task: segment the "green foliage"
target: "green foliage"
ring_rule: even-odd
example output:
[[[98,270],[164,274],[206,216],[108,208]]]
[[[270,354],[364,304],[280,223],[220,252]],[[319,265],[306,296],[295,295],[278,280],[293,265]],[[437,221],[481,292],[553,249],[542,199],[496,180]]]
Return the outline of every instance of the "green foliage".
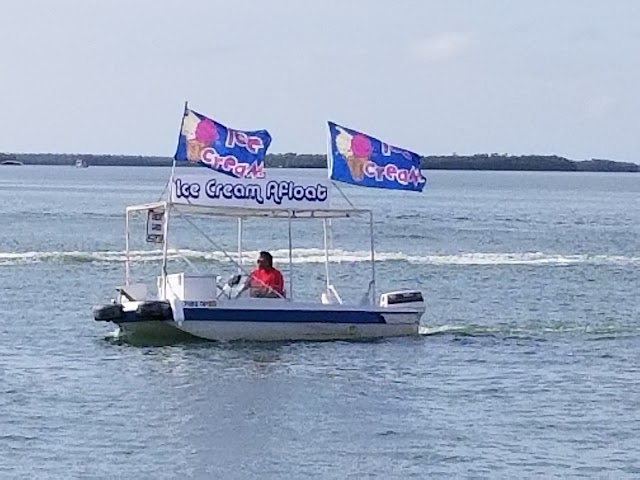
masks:
[[[526,155],[522,156],[512,156],[493,154],[479,154],[467,156],[454,155],[450,156],[428,156],[422,158],[422,168],[429,170],[493,170],[516,171],[570,171],[615,172],[640,172],[640,166],[634,163],[597,159],[585,161],[575,161],[557,156]],[[169,157],[78,154],[20,154],[0,153],[0,162],[8,160],[19,161],[27,165],[75,165],[77,159],[83,158],[90,166],[170,166],[173,160]],[[276,168],[326,168],[326,156],[322,154],[307,154],[286,153],[267,155],[266,162],[267,167]]]

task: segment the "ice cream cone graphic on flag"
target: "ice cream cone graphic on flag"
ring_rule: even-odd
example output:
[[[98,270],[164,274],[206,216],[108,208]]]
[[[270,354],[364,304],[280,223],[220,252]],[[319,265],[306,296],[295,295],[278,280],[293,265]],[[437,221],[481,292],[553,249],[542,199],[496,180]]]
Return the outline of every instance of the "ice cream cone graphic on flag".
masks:
[[[345,158],[350,171],[352,178],[356,181],[361,181],[364,177],[364,167],[368,159],[367,157],[357,157],[352,155]]]
[[[214,122],[207,118],[201,119],[196,116],[193,112],[189,112],[183,123],[182,134],[186,137],[187,151],[187,160],[193,162],[197,162],[201,161],[201,156],[204,149],[211,146],[219,136]]]
[[[188,161],[192,162],[196,162],[200,161],[202,152],[206,146],[205,144],[195,139],[187,140],[187,157]]]
[[[338,126],[338,134],[336,137],[336,147],[339,153],[342,155],[346,162],[353,180],[359,182],[364,178],[364,167],[369,160],[369,156],[373,150],[369,138],[364,135],[360,134],[351,135]]]

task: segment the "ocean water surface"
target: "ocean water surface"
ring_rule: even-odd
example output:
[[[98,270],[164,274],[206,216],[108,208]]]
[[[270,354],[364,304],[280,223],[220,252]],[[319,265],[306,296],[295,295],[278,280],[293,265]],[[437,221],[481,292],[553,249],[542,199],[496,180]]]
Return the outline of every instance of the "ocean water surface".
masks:
[[[420,337],[369,342],[191,343],[158,346],[118,343],[109,336],[114,327],[92,321],[91,306],[108,301],[124,277],[124,210],[127,205],[158,200],[170,169],[98,167],[0,167],[0,173],[0,432],[0,478],[355,478],[640,478],[640,176],[632,174],[493,172],[427,172],[429,183],[423,194],[343,187],[356,206],[374,209],[378,291],[411,288],[422,289],[428,305]],[[270,249],[300,298],[317,299],[324,282],[322,225],[307,221],[294,225],[295,262],[290,272],[287,263],[287,222],[257,220],[245,222],[245,260],[252,263],[258,250]],[[188,268],[225,275],[234,271],[220,250],[236,251],[235,221],[205,220],[199,223],[216,245],[194,232],[186,220],[178,218],[172,233],[171,270]],[[334,221],[330,264],[334,283],[345,298],[355,301],[366,291],[369,269],[368,222]],[[134,228],[133,276],[152,284],[159,271],[159,252],[144,242],[144,218]],[[300,175],[320,178],[325,171],[274,171],[273,176]]]

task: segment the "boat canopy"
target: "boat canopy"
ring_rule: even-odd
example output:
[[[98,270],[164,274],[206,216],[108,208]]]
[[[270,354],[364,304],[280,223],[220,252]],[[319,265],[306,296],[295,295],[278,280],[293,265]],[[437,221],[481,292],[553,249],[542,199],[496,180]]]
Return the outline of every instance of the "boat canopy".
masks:
[[[239,273],[250,274],[243,267],[243,222],[249,218],[280,219],[288,221],[289,282],[288,299],[293,298],[293,258],[292,223],[296,220],[320,220],[323,224],[323,238],[325,259],[326,294],[335,296],[341,303],[340,297],[330,281],[329,264],[329,241],[332,219],[365,219],[369,224],[371,276],[368,291],[375,297],[375,266],[374,227],[372,210],[355,208],[345,196],[348,206],[332,207],[330,201],[330,186],[326,181],[313,179],[276,180],[235,178],[221,176],[189,175],[175,172],[175,162],[170,179],[160,199],[156,202],[129,206],[126,210],[126,246],[125,281],[128,286],[130,279],[130,216],[141,213],[147,215],[147,242],[162,244],[162,285],[166,288],[169,228],[170,218],[174,213],[185,216],[186,221],[218,250],[222,251],[229,260],[236,264]],[[236,260],[221,248],[216,241],[189,219],[191,215],[196,216],[233,218],[237,220],[238,251]]]
[[[279,208],[267,207],[263,208],[251,207],[209,206],[171,203],[165,201],[129,206],[125,209],[128,215],[137,212],[145,212],[157,209],[165,209],[170,206],[172,208],[182,212],[203,215],[208,215],[222,217],[245,218],[271,218],[294,219],[327,219],[367,217],[371,215],[371,210],[367,209],[343,208],[322,208],[318,209],[308,208]]]

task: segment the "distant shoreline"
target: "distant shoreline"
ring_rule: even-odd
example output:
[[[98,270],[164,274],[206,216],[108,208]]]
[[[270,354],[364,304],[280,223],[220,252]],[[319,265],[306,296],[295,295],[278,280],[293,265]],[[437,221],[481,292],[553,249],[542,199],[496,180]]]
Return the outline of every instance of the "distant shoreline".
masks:
[[[576,161],[557,156],[528,155],[512,156],[493,154],[478,154],[466,156],[431,156],[423,157],[421,167],[426,170],[530,171],[604,172],[640,172],[640,165],[633,163],[599,159]],[[36,154],[0,153],[0,165],[20,163],[24,165],[49,165],[72,166],[82,159],[90,166],[171,166],[173,160],[169,157],[117,155],[73,154]],[[287,153],[285,154],[269,154],[266,158],[266,166],[274,168],[326,168],[326,156],[321,154],[301,154]]]

